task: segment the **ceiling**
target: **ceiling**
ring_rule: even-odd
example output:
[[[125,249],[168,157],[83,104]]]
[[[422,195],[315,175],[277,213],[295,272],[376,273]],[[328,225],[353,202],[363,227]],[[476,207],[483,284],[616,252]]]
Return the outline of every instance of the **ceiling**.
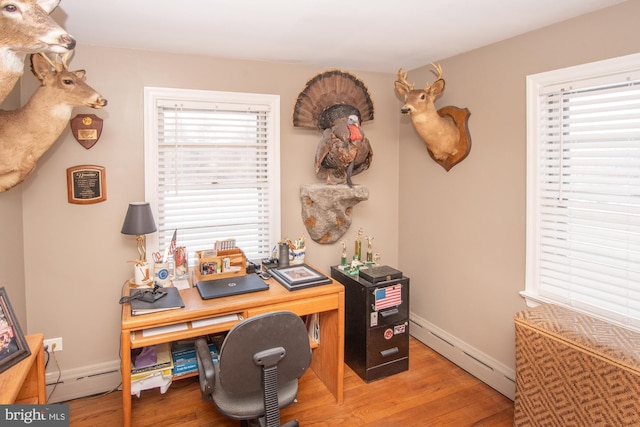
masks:
[[[81,45],[92,45],[311,65],[328,68],[394,73],[400,67],[411,69],[622,2],[623,0],[384,0],[365,1],[345,0],[135,0],[63,0],[51,16],[69,31]]]

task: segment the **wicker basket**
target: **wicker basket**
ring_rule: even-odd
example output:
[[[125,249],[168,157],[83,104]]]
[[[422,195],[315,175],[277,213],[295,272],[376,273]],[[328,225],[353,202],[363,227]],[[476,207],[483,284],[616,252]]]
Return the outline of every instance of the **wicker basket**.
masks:
[[[563,427],[572,426],[606,427],[640,426],[640,334],[589,316],[562,307],[551,305],[542,305],[535,308],[522,311],[515,316],[516,341],[516,395],[514,411],[514,426],[554,426]]]

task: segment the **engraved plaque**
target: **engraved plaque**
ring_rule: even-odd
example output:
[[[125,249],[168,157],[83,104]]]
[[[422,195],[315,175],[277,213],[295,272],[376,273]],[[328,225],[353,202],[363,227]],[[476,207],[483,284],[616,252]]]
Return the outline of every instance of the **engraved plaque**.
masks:
[[[89,149],[99,140],[103,126],[103,120],[94,114],[79,114],[70,120],[70,124],[72,132],[75,138],[81,145],[87,149]]]
[[[106,200],[106,189],[105,168],[100,166],[92,165],[82,165],[78,166],[67,168],[68,202],[75,204],[92,204],[101,202]]]

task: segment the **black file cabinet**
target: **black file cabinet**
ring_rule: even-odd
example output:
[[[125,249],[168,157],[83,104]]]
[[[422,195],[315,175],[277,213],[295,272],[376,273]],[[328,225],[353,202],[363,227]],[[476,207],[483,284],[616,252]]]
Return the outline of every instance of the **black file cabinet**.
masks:
[[[398,278],[371,283],[362,277],[348,275],[336,266],[331,266],[331,277],[345,286],[345,362],[364,380],[368,382],[408,370],[409,356],[409,278],[402,276]]]

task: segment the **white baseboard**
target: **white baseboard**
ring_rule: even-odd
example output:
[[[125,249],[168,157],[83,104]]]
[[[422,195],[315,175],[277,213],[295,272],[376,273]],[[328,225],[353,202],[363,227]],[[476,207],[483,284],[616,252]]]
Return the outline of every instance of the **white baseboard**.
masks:
[[[47,387],[46,388],[48,403],[55,403],[106,392],[114,390],[121,384],[122,378],[120,370],[120,360],[85,366],[80,368],[63,371],[59,374],[56,368],[54,359],[50,358],[46,380]]]
[[[410,317],[410,334],[417,339],[452,362],[510,399],[515,400],[515,371],[507,367],[494,359],[425,320],[411,312]]]

